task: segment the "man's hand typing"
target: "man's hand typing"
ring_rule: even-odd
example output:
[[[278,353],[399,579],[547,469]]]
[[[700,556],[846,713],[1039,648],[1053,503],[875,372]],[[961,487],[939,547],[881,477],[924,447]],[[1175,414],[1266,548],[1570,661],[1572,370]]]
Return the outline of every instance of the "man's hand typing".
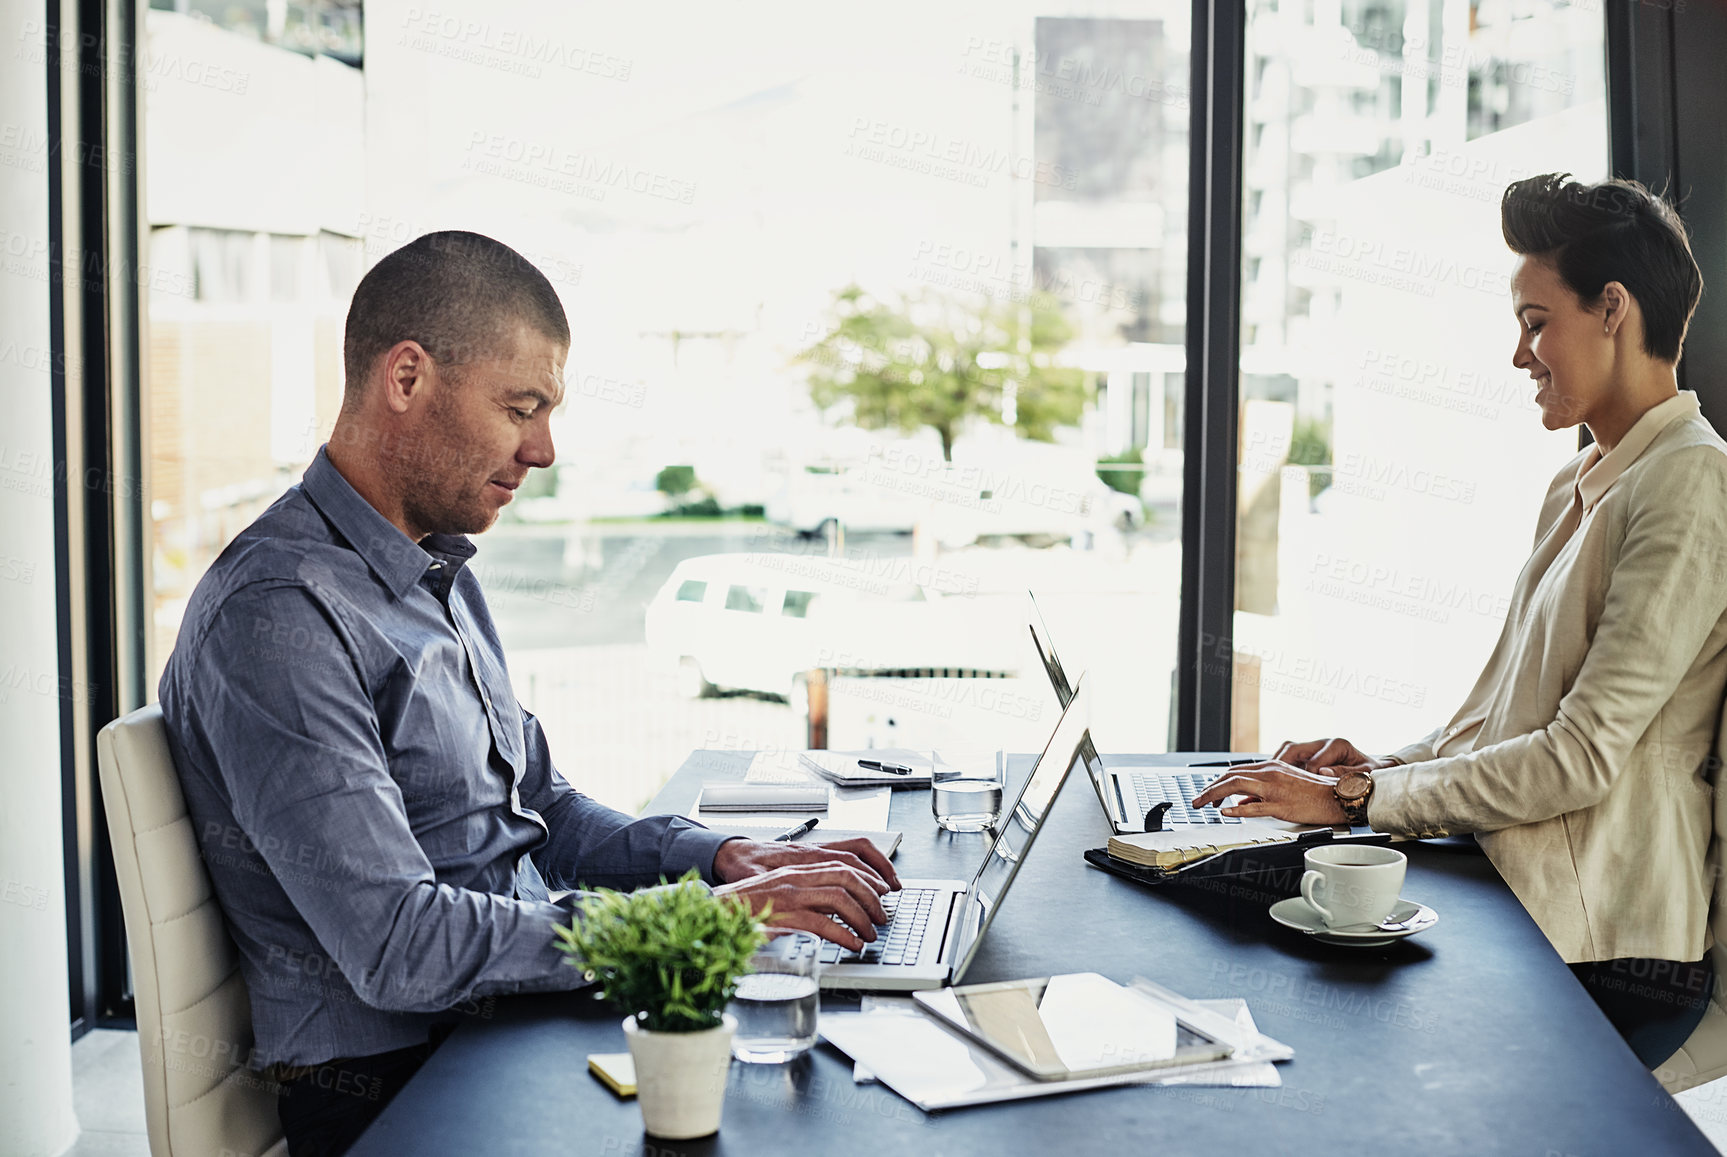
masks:
[[[744,895],[756,913],[771,905],[770,923],[778,927],[805,930],[854,950],[875,939],[874,926],[888,921],[879,897],[901,886],[889,860],[868,840],[860,838],[825,844],[727,840],[714,855],[713,876],[722,882],[716,893]]]

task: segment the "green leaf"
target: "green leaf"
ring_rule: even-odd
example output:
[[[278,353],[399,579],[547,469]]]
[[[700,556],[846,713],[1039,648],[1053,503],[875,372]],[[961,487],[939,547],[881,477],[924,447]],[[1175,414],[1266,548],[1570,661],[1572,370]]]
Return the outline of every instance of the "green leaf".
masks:
[[[747,971],[750,956],[765,939],[764,928],[740,896],[714,896],[693,869],[676,883],[627,894],[603,888],[583,897],[570,925],[554,925],[554,943],[570,964],[597,978],[607,999],[652,1031],[695,1031],[716,1026],[735,991],[737,977]]]

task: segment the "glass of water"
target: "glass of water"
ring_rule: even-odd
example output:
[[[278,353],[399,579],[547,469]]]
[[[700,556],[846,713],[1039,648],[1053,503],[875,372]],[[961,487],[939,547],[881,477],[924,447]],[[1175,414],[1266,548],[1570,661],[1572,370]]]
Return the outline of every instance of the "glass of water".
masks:
[[[932,812],[939,827],[952,832],[980,832],[989,829],[999,817],[1003,803],[1005,777],[1003,762],[998,752],[980,759],[967,760],[962,764],[938,764],[932,771]]]
[[[732,1043],[733,1056],[740,1061],[755,1063],[783,1063],[807,1051],[816,1041],[819,1003],[819,938],[808,932],[798,931],[776,935],[752,956],[752,971],[741,977],[727,1011],[738,1020]]]

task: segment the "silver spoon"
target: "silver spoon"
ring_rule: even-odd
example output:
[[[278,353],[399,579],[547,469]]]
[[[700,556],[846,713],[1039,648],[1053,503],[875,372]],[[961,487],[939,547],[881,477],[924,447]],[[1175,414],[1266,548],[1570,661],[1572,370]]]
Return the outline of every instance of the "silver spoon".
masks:
[[[1340,933],[1361,934],[1376,932],[1384,932],[1389,933],[1403,931],[1414,927],[1422,921],[1425,910],[1418,908],[1416,912],[1404,920],[1396,922],[1383,922],[1376,924],[1361,923],[1335,928],[1304,929],[1307,935],[1320,936]]]

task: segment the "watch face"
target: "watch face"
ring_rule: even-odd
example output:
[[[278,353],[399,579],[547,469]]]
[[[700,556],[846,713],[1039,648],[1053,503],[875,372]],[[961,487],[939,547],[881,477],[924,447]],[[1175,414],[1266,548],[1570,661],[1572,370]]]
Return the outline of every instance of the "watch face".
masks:
[[[1340,779],[1335,790],[1340,799],[1351,802],[1360,800],[1366,796],[1371,786],[1371,779],[1364,773],[1352,772]]]

